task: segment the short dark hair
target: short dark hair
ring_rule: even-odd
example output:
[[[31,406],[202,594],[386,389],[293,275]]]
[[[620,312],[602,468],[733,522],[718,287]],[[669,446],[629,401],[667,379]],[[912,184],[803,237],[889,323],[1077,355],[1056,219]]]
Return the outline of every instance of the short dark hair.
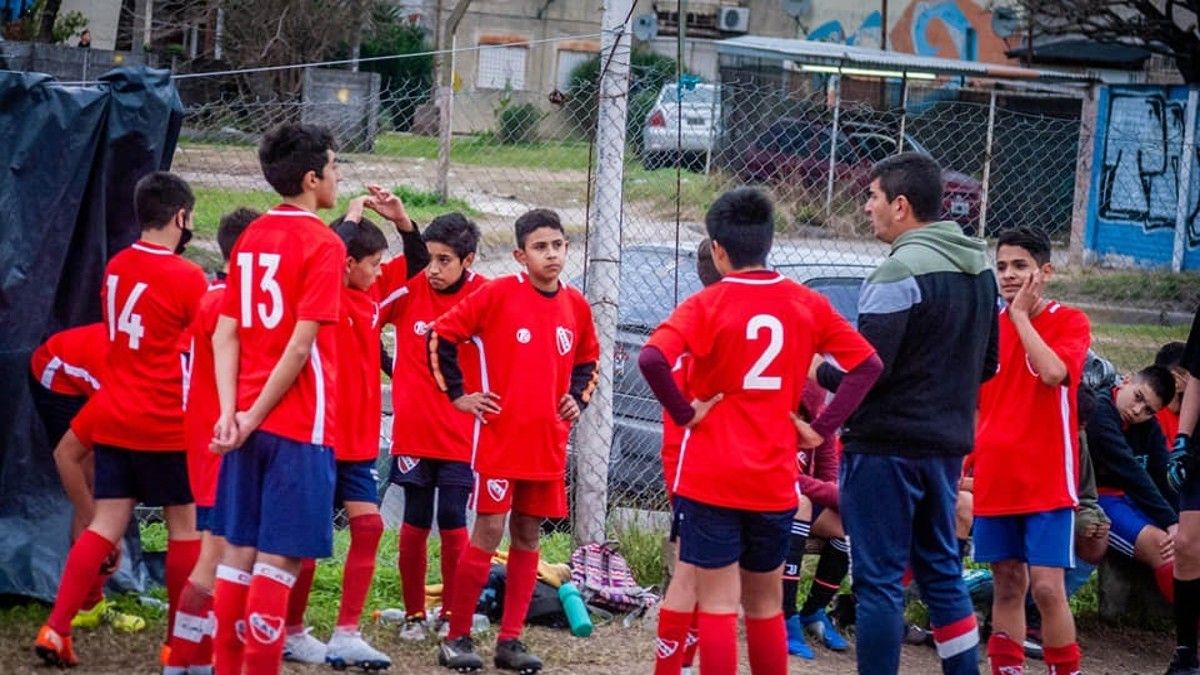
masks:
[[[229,259],[237,240],[250,223],[262,215],[259,211],[245,207],[239,207],[233,211],[225,214],[221,217],[217,233],[217,241],[222,254],[225,260]]]
[[[1183,357],[1186,350],[1186,344],[1178,341],[1173,341],[1165,344],[1160,348],[1155,357],[1154,365],[1169,368],[1177,368],[1181,366]]]
[[[264,135],[258,149],[259,162],[265,178],[275,191],[285,197],[297,196],[303,192],[302,183],[303,177],[310,171],[314,171],[317,177],[323,177],[323,170],[328,160],[327,151],[335,150],[335,141],[330,131],[325,127],[301,124],[283,124]]]
[[[709,237],[727,251],[732,268],[739,269],[755,265],[765,265],[768,254],[772,244],[774,231],[774,207],[767,195],[757,188],[741,187],[722,194],[708,209],[705,219],[706,229]]]
[[[1162,366],[1152,365],[1137,372],[1133,378],[1134,382],[1145,382],[1160,399],[1164,405],[1174,399],[1176,391],[1175,378],[1169,369]]]
[[[367,257],[388,249],[387,238],[381,229],[368,219],[364,217],[357,221],[348,221],[343,216],[334,220],[330,226],[341,239],[347,248],[347,254],[356,261],[360,261]]]
[[[722,275],[716,267],[713,260],[711,248],[712,242],[711,238],[705,238],[699,244],[697,250],[697,260],[696,265],[698,277],[704,286],[708,286],[720,280]]]
[[[547,228],[556,229],[565,236],[565,232],[558,214],[553,210],[542,208],[535,208],[521,215],[515,222],[515,232],[517,247],[523,249],[528,235],[540,228]]]
[[[998,237],[996,250],[999,251],[1000,246],[1014,246],[1024,248],[1039,265],[1043,265],[1051,261],[1051,242],[1047,233],[1043,230],[1025,226],[1019,226],[1002,231]]]
[[[459,258],[463,259],[468,255],[477,251],[480,236],[480,231],[477,225],[460,212],[453,212],[435,217],[429,224],[422,234],[422,238],[426,243],[437,242],[445,245],[452,249]]]
[[[930,222],[938,219],[942,211],[942,199],[944,186],[941,169],[937,162],[928,156],[914,152],[905,152],[882,160],[873,166],[870,176],[871,180],[879,179],[881,188],[889,203],[901,195],[905,196],[910,204],[917,221]]]
[[[170,172],[158,171],[143,176],[135,186],[134,198],[135,216],[141,228],[154,230],[163,229],[180,210],[191,211],[195,203],[195,197],[188,183],[180,177]]]

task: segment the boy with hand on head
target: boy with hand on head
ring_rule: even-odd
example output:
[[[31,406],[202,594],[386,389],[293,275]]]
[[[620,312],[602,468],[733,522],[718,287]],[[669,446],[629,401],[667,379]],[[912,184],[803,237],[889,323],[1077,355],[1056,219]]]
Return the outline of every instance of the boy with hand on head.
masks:
[[[222,216],[216,238],[226,264],[200,301],[194,320],[182,336],[181,347],[188,353],[184,382],[184,419],[189,485],[196,502],[196,529],[202,536],[199,556],[180,594],[179,608],[169,641],[170,649],[162,675],[199,675],[212,672],[212,641],[215,625],[211,618],[216,572],[225,541],[212,533],[211,522],[221,457],[210,450],[213,428],[219,413],[212,340],[224,300],[230,255],[240,235],[262,213],[248,208],[240,208]]]
[[[335,467],[332,450],[336,429],[336,328],[346,256],[345,245],[314,212],[335,204],[338,176],[331,133],[320,126],[285,124],[264,135],[258,154],[265,178],[284,200],[243,231],[232,253],[226,300],[212,340],[221,413],[213,431],[213,450],[223,453],[211,528],[226,541],[214,589],[214,608],[218,625],[213,644],[217,673],[270,673],[280,671],[288,597],[303,559],[331,556]]]
[[[1050,239],[1043,231],[1022,227],[1000,233],[996,251],[996,274],[1006,307],[1000,311],[998,373],[980,388],[978,426],[974,453],[974,560],[991,563],[994,579],[992,630],[987,649],[993,674],[1015,675],[1023,671],[1025,659],[1023,644],[1026,635],[1025,600],[1029,590],[1040,612],[1045,661],[1053,672],[1073,673],[1079,670],[1081,657],[1065,586],[1064,572],[1074,567],[1074,527],[1079,465],[1077,393],[1090,340],[1090,325],[1084,312],[1042,297],[1043,284],[1053,274]]]
[[[466,507],[475,480],[471,467],[475,419],[459,412],[439,389],[429,369],[427,339],[430,323],[487,283],[487,279],[471,270],[480,236],[478,226],[458,212],[435,217],[422,236],[431,256],[427,267],[380,307],[387,321],[396,325],[396,354],[393,372],[393,462],[390,480],[404,490],[404,515],[398,538],[398,564],[406,614],[400,637],[407,640],[422,640],[426,637],[425,592],[428,535],[433,524],[435,505],[441,545],[443,604],[439,621],[443,626],[451,614],[457,565],[467,545]],[[458,346],[458,358],[464,377],[464,390],[479,390],[480,368],[476,344],[469,342]]]
[[[691,567],[698,603],[701,670],[708,675],[730,675],[737,671],[737,616],[739,600],[745,611],[748,652],[754,674],[787,672],[787,647],[782,605],[782,568],[788,545],[788,534],[797,503],[796,446],[815,447],[834,433],[882,370],[873,350],[820,294],[765,268],[774,230],[773,206],[763,193],[745,187],[722,195],[705,216],[715,264],[723,280],[686,299],[652,335],[638,358],[645,379],[675,423],[686,429],[672,486],[675,495],[674,530],[680,538],[680,567]],[[811,425],[789,419],[799,407],[807,370],[815,353],[830,353],[849,369],[834,400]],[[693,401],[685,397],[671,377],[671,365],[687,352],[694,361],[687,381]]]
[[[208,282],[199,266],[178,256],[191,235],[194,196],[186,182],[171,173],[155,172],[140,179],[135,189],[135,211],[142,228],[142,238],[112,258],[107,265],[101,300],[109,341],[104,384],[94,399],[95,514],[89,525],[70,549],[52,614],[36,636],[35,651],[45,663],[61,667],[77,665],[70,634],[71,620],[84,603],[106,559],[112,554],[138,503],[163,507],[168,532],[167,575],[169,635],[181,588],[199,553],[192,496],[188,484],[181,394],[183,375],[177,348],[181,334],[191,322]]]
[[[536,582],[540,526],[543,518],[561,518],[568,514],[564,478],[567,442],[571,426],[588,402],[598,377],[599,350],[590,307],[581,293],[559,281],[569,245],[557,213],[538,208],[521,215],[515,222],[517,247],[513,256],[526,270],[494,280],[460,302],[433,323],[428,334],[429,365],[438,384],[458,410],[475,416],[477,440],[472,466],[477,473],[475,495],[477,516],[470,543],[459,561],[453,587],[449,634],[439,649],[439,664],[462,673],[483,668],[470,635],[474,610],[489,573],[491,559],[503,536],[505,519],[511,511],[507,585],[494,659],[497,668],[525,673],[539,672],[543,664],[519,639]],[[469,340],[478,346],[481,371],[480,390],[467,393],[459,360],[458,345]]]

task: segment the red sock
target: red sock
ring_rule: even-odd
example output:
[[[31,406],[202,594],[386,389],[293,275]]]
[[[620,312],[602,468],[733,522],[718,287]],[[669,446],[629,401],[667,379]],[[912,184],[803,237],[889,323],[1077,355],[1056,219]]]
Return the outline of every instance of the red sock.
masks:
[[[454,573],[468,544],[468,532],[464,527],[447,530],[439,530],[441,545],[441,568],[443,583],[443,608],[451,607],[454,577]]]
[[[699,611],[697,606],[692,610],[689,627],[687,634],[685,649],[683,654],[682,667],[692,667],[699,642],[699,634],[698,619]]]
[[[510,547],[506,568],[505,597],[500,629],[497,637],[498,641],[520,638],[537,580],[537,571],[539,556],[538,550],[529,550]]]
[[[1155,579],[1160,592],[1169,603],[1174,604],[1174,581],[1173,562],[1168,562],[1154,569]]]
[[[1044,659],[1047,665],[1049,675],[1078,675],[1081,670],[1081,661],[1082,653],[1077,643],[1072,643],[1065,646],[1057,647],[1044,647]]]
[[[84,610],[89,610],[93,608],[104,599],[103,593],[103,589],[110,575],[101,573],[96,578],[92,585],[89,589],[81,607]]]
[[[167,635],[169,640],[173,633],[174,620],[177,609],[180,594],[195,565],[200,553],[201,540],[199,538],[184,540],[168,540],[165,564],[165,578],[167,590],[168,606],[168,614]]]
[[[244,637],[245,627],[243,619],[251,576],[249,572],[220,564],[217,569],[213,598],[213,608],[217,623],[213,643],[215,675],[241,675],[244,652]]]
[[[114,544],[92,530],[85,530],[71,547],[66,560],[54,606],[46,623],[59,634],[65,636],[70,635],[71,621],[82,606],[99,573],[101,565],[114,548]]]
[[[256,563],[246,599],[244,668],[249,673],[280,673],[285,636],[285,616],[288,608],[290,592],[296,581],[296,576],[271,565]]]
[[[691,614],[668,609],[664,607],[659,612],[657,631],[654,675],[680,675],[689,626],[691,622]]]
[[[336,627],[357,630],[365,601],[371,585],[375,569],[379,543],[384,527],[380,513],[358,515],[350,519],[349,526],[351,533],[350,543],[344,568],[342,586],[342,593]]]
[[[700,612],[698,616],[700,643],[699,648],[701,672],[707,675],[736,675],[738,669],[737,614],[713,614]]]
[[[302,632],[305,626],[305,614],[309,597],[315,574],[315,560],[307,559],[302,561],[300,570],[289,595],[286,619],[286,626],[288,634],[293,634]]]
[[[902,580],[901,583],[903,588],[907,589],[909,585],[910,585],[914,578],[914,574],[911,567],[907,568],[902,576]]]
[[[180,592],[173,631],[169,639],[170,651],[168,665],[182,667],[211,665],[211,632],[210,616],[213,605],[212,593],[195,585],[189,580]],[[208,648],[203,648],[207,642]]]
[[[990,635],[987,645],[987,653],[992,675],[1021,675],[1025,661],[1025,655],[1022,643],[1017,642],[1006,633],[1001,632]]]
[[[398,563],[405,613],[410,616],[419,614],[423,615],[425,611],[425,586],[427,571],[427,543],[429,531],[403,522],[398,537]],[[443,607],[449,607],[449,595],[443,592]],[[448,577],[443,573],[443,588],[449,588]]]
[[[745,618],[747,649],[751,672],[755,675],[786,675],[788,671],[788,657],[785,621],[782,612],[774,616],[765,618]]]
[[[455,574],[455,582],[456,592],[451,609],[449,633],[448,638],[453,639],[469,635],[471,630],[474,612],[490,572],[492,552],[482,550],[470,544],[463,554]]]

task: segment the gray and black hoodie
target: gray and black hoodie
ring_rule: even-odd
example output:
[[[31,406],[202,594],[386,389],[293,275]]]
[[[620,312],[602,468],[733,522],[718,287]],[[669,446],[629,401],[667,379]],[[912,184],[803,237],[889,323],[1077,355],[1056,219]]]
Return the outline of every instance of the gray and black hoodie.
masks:
[[[884,364],[884,373],[846,424],[842,436],[846,452],[911,456],[959,456],[968,454],[974,446],[974,424],[979,386],[996,372],[998,360],[998,297],[996,280],[987,257],[985,241],[965,235],[955,222],[940,221],[906,232],[894,240],[889,256],[865,281],[859,301],[858,331],[873,345]],[[835,389],[842,373],[827,364],[817,373],[823,387]]]

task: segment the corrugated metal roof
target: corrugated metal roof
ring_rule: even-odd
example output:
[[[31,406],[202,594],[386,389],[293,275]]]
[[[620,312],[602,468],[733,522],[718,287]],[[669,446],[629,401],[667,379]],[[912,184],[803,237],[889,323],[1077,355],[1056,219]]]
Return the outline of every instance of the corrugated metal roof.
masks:
[[[878,50],[827,42],[754,36],[742,36],[717,42],[718,53],[723,54],[786,59],[802,64],[941,74],[947,75],[983,77],[994,79],[1044,80],[1087,82],[1094,80],[1092,76],[1076,73],[1042,70],[1000,64],[923,56],[899,52]]]

